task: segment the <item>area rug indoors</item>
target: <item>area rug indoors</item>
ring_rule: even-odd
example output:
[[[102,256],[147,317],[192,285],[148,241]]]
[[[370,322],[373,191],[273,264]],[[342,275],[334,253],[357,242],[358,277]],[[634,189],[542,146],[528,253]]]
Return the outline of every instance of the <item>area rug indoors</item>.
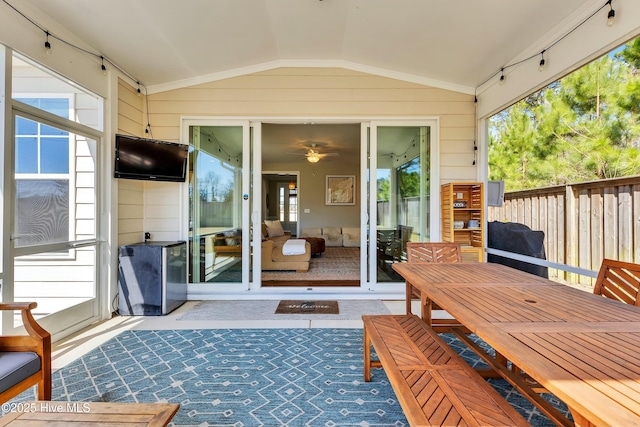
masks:
[[[262,271],[262,282],[303,281],[360,281],[360,248],[327,247],[323,255],[311,257],[309,271],[299,273],[295,271]],[[241,262],[237,261],[229,268],[216,274],[209,282],[224,283],[228,282],[235,283],[242,281]],[[377,282],[405,281],[391,270],[387,271],[377,268]]]
[[[358,329],[210,329],[206,330],[134,330],[124,332],[66,366],[54,372],[52,397],[54,401],[153,402],[179,403],[181,407],[170,426],[289,426],[408,426],[407,422],[383,369],[372,369],[372,382],[363,382],[363,331]],[[493,385],[534,427],[554,425],[504,381],[491,380]],[[15,402],[35,399],[35,387],[18,396]],[[463,356],[473,365],[479,361],[464,352]],[[567,409],[555,402],[564,414]]]
[[[383,302],[379,300],[342,300],[338,302],[339,314],[325,314],[319,315],[312,312],[302,312],[298,314],[275,314],[279,304],[279,300],[237,300],[223,301],[217,300],[215,301],[202,301],[177,319],[180,320],[360,320],[363,314],[391,314]]]
[[[311,280],[315,281],[319,280],[336,281],[356,281],[360,279],[360,249],[351,247],[327,247],[324,253],[319,256],[312,256],[310,260],[308,271],[299,273],[295,271],[263,271],[261,276],[263,281],[298,281]]]
[[[315,301],[293,300],[281,300],[278,305],[275,312],[277,314],[314,314],[318,315],[339,314],[339,306],[337,301]]]

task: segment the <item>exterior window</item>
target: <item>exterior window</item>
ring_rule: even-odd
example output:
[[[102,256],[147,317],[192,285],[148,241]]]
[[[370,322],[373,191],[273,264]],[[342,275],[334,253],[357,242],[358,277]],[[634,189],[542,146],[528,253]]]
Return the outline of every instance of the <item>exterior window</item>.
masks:
[[[69,175],[69,133],[59,129],[21,117],[16,117],[16,174],[62,174]]]
[[[71,141],[69,132],[24,117],[16,116],[15,127],[15,214],[15,224],[16,246],[27,246],[68,241],[70,239],[69,218],[70,194],[70,153]],[[67,118],[69,114],[69,98],[16,98],[21,102]],[[35,234],[32,230],[39,230]]]

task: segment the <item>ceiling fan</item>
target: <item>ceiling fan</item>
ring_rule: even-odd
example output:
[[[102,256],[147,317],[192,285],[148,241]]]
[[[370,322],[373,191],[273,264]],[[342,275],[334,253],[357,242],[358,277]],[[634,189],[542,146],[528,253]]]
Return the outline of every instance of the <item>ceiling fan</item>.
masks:
[[[300,155],[305,156],[307,161],[311,163],[316,163],[325,157],[334,156],[338,156],[340,153],[320,153],[317,149],[317,144],[313,143],[306,153],[290,153],[288,154]]]

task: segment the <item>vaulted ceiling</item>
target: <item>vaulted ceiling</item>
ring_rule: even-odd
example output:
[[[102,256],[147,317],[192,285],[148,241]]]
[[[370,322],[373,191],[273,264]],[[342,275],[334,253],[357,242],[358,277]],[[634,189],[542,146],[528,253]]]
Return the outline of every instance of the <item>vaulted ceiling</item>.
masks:
[[[88,46],[110,59],[149,88],[150,92],[282,66],[339,66],[456,90],[469,93],[503,66],[551,41],[565,29],[573,27],[605,2],[601,0],[447,0],[236,0],[29,0],[31,4],[72,32]]]

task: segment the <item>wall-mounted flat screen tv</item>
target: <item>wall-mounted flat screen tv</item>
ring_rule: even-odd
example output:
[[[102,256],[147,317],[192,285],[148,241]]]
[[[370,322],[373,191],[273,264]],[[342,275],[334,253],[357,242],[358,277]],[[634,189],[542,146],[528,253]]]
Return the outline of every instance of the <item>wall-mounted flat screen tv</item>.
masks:
[[[185,182],[188,154],[188,145],[122,135],[116,135],[116,144],[114,174],[114,178],[161,181]]]

